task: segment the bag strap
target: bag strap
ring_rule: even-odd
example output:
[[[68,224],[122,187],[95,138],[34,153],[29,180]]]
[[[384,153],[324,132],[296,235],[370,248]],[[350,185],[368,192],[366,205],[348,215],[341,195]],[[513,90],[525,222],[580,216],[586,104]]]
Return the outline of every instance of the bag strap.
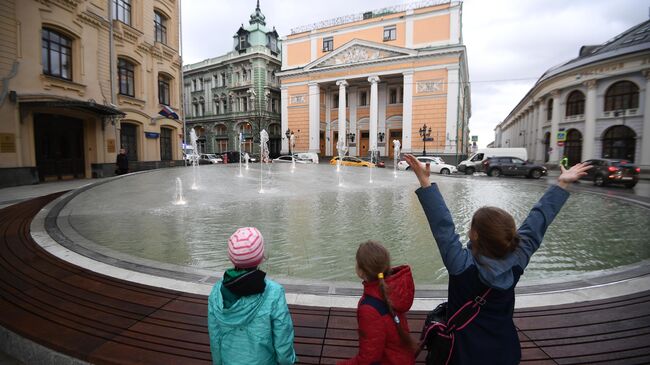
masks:
[[[382,300],[370,295],[364,295],[364,297],[360,303],[358,304],[361,305],[368,305],[372,307],[382,316],[383,316],[390,313],[389,312],[387,305]]]
[[[472,300],[467,301],[464,305],[459,308],[452,316],[448,318],[447,323],[447,328],[445,331],[446,334],[456,331],[460,331],[472,322],[480,312],[481,307],[486,304],[486,298],[491,291],[493,289],[489,287],[481,296],[477,296]],[[469,315],[469,318],[464,320],[464,322],[460,324],[456,323],[463,313],[470,310],[474,310],[475,312]]]

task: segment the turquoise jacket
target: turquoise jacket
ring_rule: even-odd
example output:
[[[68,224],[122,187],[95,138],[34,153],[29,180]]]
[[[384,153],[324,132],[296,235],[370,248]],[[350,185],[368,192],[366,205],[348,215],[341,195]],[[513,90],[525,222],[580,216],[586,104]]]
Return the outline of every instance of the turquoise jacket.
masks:
[[[225,308],[221,291],[222,281],[216,282],[208,299],[208,326],[213,364],[235,365],[240,364],[257,364],[261,365],[292,364],[296,361],[296,357],[293,345],[294,335],[293,325],[286,301],[283,286],[269,279],[265,279],[266,287],[264,293],[241,297],[229,308]]]

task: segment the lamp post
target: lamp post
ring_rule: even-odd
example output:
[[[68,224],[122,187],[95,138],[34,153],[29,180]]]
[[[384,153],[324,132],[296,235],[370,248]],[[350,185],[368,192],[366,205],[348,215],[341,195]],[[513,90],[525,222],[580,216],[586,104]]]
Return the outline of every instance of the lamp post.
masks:
[[[379,142],[383,142],[383,141],[385,137],[385,133],[383,132],[379,132],[378,135]]]
[[[430,138],[431,134],[431,127],[427,127],[425,123],[419,130],[419,134],[423,141],[423,156],[426,156],[426,141],[431,141],[434,139]]]
[[[347,139],[351,142],[349,143],[354,143],[355,137],[355,133],[347,133]]]
[[[286,138],[287,138],[289,149],[289,153],[292,157],[293,156],[292,151],[292,138],[294,135],[293,131],[292,131],[288,128],[285,133]]]

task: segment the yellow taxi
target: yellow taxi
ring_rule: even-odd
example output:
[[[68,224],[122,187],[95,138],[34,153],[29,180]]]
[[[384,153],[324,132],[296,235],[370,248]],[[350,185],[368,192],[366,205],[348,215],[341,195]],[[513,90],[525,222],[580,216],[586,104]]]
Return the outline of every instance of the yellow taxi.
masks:
[[[375,167],[375,164],[367,161],[361,160],[360,158],[349,156],[344,156],[342,159],[341,164],[344,166],[358,166],[371,167]],[[339,156],[335,156],[330,160],[330,164],[332,165],[336,165],[339,159]]]

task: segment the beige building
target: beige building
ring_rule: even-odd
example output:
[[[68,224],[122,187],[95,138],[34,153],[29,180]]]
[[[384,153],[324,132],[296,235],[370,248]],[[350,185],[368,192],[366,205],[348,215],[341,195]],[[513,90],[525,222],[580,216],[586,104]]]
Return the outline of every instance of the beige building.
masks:
[[[337,155],[340,147],[352,156],[368,156],[374,151],[382,156],[393,156],[393,140],[399,140],[404,152],[423,153],[445,156],[452,162],[468,152],[468,122],[470,115],[470,95],[466,49],[462,42],[461,25],[462,3],[454,1],[423,1],[415,3],[346,16],[295,29],[283,42],[281,82],[281,102],[282,130],[295,135],[295,150],[314,152],[324,155]],[[283,139],[283,151],[288,151],[288,140]]]
[[[159,111],[166,105],[180,115],[181,60],[179,54],[179,0],[1,0],[0,5],[0,75],[1,81],[0,98],[0,187],[59,179],[109,176],[114,173],[116,156],[121,146],[127,149],[131,170],[145,169],[173,165],[175,160],[181,160],[182,122],[158,115]]]

